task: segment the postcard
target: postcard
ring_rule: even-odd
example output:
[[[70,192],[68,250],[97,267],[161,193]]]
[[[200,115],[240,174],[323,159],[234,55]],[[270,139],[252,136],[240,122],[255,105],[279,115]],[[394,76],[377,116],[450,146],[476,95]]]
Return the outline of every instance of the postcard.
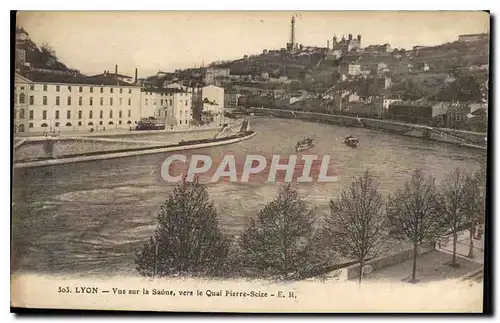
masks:
[[[488,234],[487,163],[490,36],[490,13],[482,11],[105,11],[18,11],[12,41],[15,45],[12,120],[11,312],[22,308],[175,312],[322,313],[415,312],[482,313],[485,309],[485,238]]]

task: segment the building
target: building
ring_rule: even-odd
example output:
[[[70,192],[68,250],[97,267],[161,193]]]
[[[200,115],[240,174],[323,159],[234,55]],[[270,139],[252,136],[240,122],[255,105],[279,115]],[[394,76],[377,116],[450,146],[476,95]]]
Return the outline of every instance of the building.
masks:
[[[374,116],[381,118],[385,116],[389,109],[390,104],[394,103],[395,102],[402,102],[400,101],[402,100],[398,99],[380,98],[382,99],[376,99],[374,102]]]
[[[352,34],[349,34],[347,40],[343,35],[341,40],[339,42],[336,36],[333,37],[332,42],[332,47],[331,51],[336,51],[338,50],[342,52],[342,54],[353,52],[357,51],[361,49],[361,35],[357,35],[357,36],[354,40]]]
[[[22,67],[26,64],[26,47],[27,43],[29,40],[29,34],[22,28],[16,28],[16,42],[15,61],[15,65],[17,69],[21,68]]]
[[[76,132],[97,131],[122,128],[128,129],[143,116],[141,108],[141,92],[140,87],[126,83],[107,75],[96,77],[86,77],[67,72],[30,69],[21,74],[16,73],[15,78],[14,109],[15,131],[19,133],[30,132]]]
[[[218,84],[220,79],[228,79],[230,76],[230,68],[218,68],[210,67],[206,70],[205,75],[204,82],[207,84]]]
[[[447,103],[443,102],[430,102],[408,101],[398,101],[390,104],[387,113],[389,118],[405,122],[417,124],[423,124],[435,126],[444,126],[446,122],[446,116],[448,109]]]
[[[203,104],[202,115],[209,116],[210,117],[210,122],[216,122],[221,125],[224,123],[224,88],[219,87],[212,85],[208,85],[201,88],[201,96]],[[213,121],[211,118],[213,116]]]
[[[489,37],[489,34],[487,33],[481,33],[479,34],[471,34],[459,35],[458,38],[458,42],[467,42],[484,41],[488,41]]]
[[[379,45],[370,45],[365,48],[365,52],[380,53],[388,53],[392,52],[392,49],[390,44],[386,43],[387,44]]]
[[[357,64],[344,63],[346,64],[340,64],[340,73],[344,75],[353,76],[361,75],[361,65]]]
[[[192,107],[192,93],[180,88],[174,87],[169,87],[167,88],[162,88],[142,89],[142,93],[143,117],[154,117],[163,121],[163,119],[168,127],[186,127],[190,125],[193,118]]]

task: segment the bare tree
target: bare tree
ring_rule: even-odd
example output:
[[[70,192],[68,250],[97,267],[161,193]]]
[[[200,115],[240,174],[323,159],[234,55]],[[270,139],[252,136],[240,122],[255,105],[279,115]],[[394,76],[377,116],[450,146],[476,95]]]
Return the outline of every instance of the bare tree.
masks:
[[[458,267],[456,260],[457,232],[463,229],[469,219],[469,212],[467,212],[467,206],[471,201],[467,199],[466,181],[467,175],[461,170],[457,168],[451,173],[446,175],[440,186],[440,191],[438,195],[439,201],[439,206],[443,215],[443,223],[453,238],[452,255],[450,266],[454,267]]]
[[[209,197],[205,187],[196,180],[192,183],[185,180],[175,188],[173,192],[162,206],[158,216],[159,224],[153,237],[149,239],[141,250],[137,253],[135,261],[138,272],[144,276],[160,277],[178,275],[217,276],[226,270],[226,261],[230,251],[230,241],[219,229],[216,211],[213,202],[209,201]]]
[[[485,201],[486,179],[486,168],[483,166],[472,175],[468,175],[466,179],[465,189],[466,191],[467,203],[465,206],[468,219],[470,225],[469,240],[469,247],[468,258],[474,258],[474,235],[477,223],[484,219],[485,213]]]
[[[331,244],[332,248],[342,255],[346,257],[354,258],[359,261],[359,284],[362,280],[364,263],[367,258],[376,256],[379,252],[385,241],[386,221],[382,196],[379,191],[375,177],[366,171],[363,176],[353,181],[348,189],[342,192],[340,198],[330,201],[330,213],[325,219],[324,233],[327,243]]]
[[[251,218],[240,240],[240,245],[244,262],[244,266],[254,271],[260,276],[278,277],[285,280],[298,278],[314,265],[315,241],[315,232],[313,227],[314,215],[290,184],[285,184],[280,190],[277,198],[266,205],[259,213],[256,218]]]
[[[391,229],[391,233],[394,237],[409,241],[413,244],[413,258],[412,277],[410,282],[416,283],[416,272],[418,249],[419,244],[427,242],[435,243],[441,234],[441,223],[435,185],[434,178],[430,177],[426,178],[422,170],[418,169],[413,172],[411,180],[405,183],[404,189],[399,190],[391,196],[389,196],[387,208],[387,215]]]

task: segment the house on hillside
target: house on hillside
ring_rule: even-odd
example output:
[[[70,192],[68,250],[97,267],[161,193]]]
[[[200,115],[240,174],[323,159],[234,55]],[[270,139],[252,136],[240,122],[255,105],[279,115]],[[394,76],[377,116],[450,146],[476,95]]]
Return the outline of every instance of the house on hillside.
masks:
[[[391,119],[410,123],[444,127],[446,123],[447,115],[447,104],[444,102],[411,101],[398,101],[390,104],[386,116]]]

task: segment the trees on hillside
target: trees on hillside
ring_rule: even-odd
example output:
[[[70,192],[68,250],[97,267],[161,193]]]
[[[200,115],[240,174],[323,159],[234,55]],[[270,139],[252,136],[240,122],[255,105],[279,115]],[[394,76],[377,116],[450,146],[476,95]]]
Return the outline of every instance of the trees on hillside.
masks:
[[[185,179],[182,183],[175,187],[172,193],[161,207],[158,217],[158,226],[154,234],[137,253],[135,260],[137,270],[141,275],[149,277],[160,277],[178,275],[215,276],[223,274],[226,270],[226,263],[230,250],[230,241],[219,229],[217,215],[213,202],[209,201],[209,197],[205,187],[196,180],[188,183]]]
[[[387,213],[392,235],[396,238],[399,238],[411,242],[413,246],[413,261],[412,274],[410,282],[417,282],[416,277],[416,272],[418,249],[419,245],[427,242],[434,243],[442,233],[442,221],[439,212],[439,207],[436,190],[433,177],[426,178],[422,170],[417,169],[413,172],[411,180],[405,183],[404,188],[389,196],[387,208]]]
[[[378,184],[374,176],[366,171],[362,177],[355,179],[347,190],[343,191],[341,195],[338,199],[330,201],[330,214],[325,218],[324,235],[325,243],[345,257],[356,259],[359,263],[359,283],[361,283],[363,274],[363,267],[366,259],[377,255],[384,243],[386,235],[386,220],[382,196],[378,190]]]
[[[299,278],[316,264],[315,243],[314,215],[304,201],[300,199],[296,191],[288,184],[284,184],[280,189],[277,197],[262,209],[255,218],[251,218],[241,237],[240,246],[244,260],[243,265],[248,268],[256,275],[262,277],[275,277],[286,280]]]

